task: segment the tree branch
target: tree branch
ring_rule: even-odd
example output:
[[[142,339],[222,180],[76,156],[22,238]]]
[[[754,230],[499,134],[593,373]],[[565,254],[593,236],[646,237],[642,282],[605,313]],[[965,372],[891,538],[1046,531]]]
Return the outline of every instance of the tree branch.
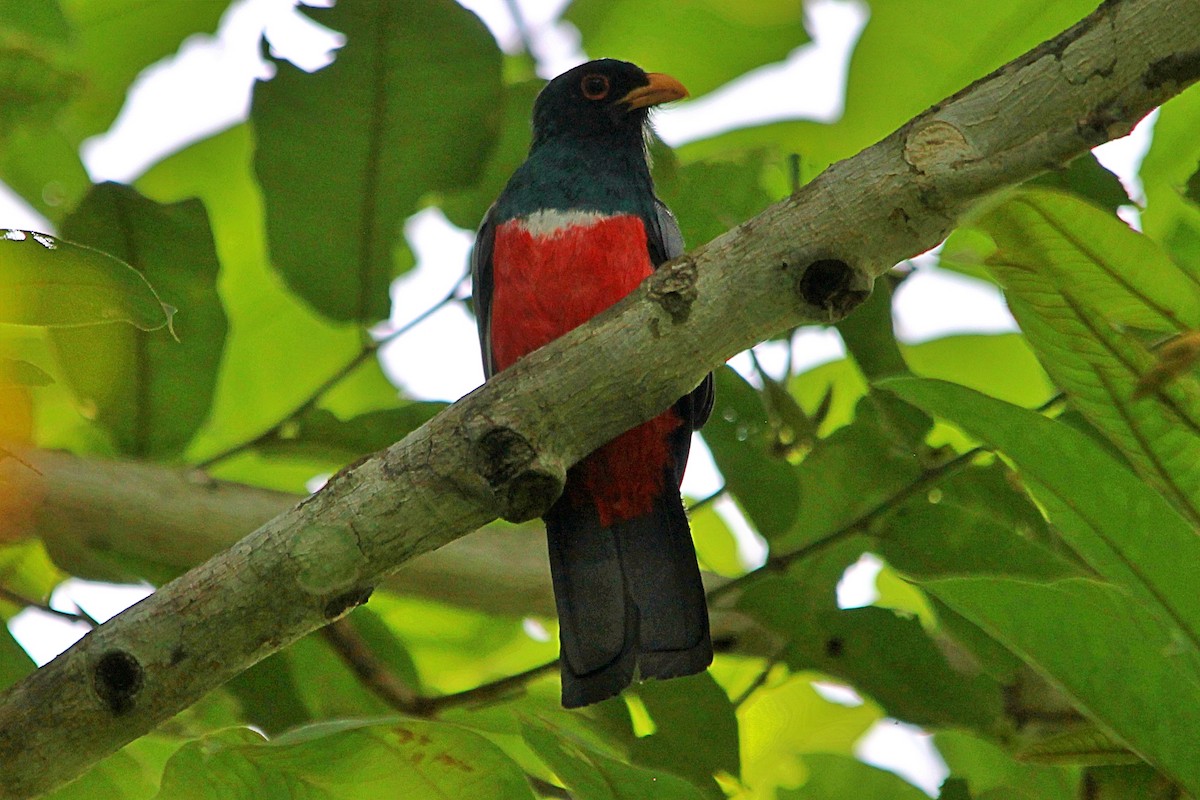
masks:
[[[1200,5],[1190,0],[1109,0],[1083,22],[914,119],[873,147],[828,169],[794,196],[656,273],[617,307],[518,363],[389,449],[336,475],[322,491],[269,521],[256,532],[91,633],[74,647],[0,696],[0,795],[16,799],[37,795],[63,783],[262,658],[366,601],[372,587],[402,564],[500,516],[519,521],[537,517],[559,493],[567,466],[622,431],[653,416],[696,385],[706,372],[767,336],[803,323],[838,319],[867,295],[873,279],[896,263],[937,244],[972,202],[991,191],[1023,180],[1128,131],[1147,112],[1200,77]]]

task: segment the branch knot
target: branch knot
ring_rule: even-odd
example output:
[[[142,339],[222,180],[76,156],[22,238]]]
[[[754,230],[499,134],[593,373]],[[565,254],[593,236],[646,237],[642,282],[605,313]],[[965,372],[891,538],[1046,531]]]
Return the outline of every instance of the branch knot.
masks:
[[[549,463],[540,457],[537,451],[524,436],[508,427],[496,427],[486,432],[478,441],[475,454],[476,468],[493,490],[500,504],[499,517],[514,523],[524,522],[543,515],[561,494],[565,480],[565,470]]]

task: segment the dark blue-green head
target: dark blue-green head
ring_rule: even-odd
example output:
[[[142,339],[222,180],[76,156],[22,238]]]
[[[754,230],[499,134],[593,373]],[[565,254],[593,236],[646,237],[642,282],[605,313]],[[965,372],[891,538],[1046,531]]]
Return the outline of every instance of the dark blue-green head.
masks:
[[[657,105],[686,97],[688,92],[678,80],[662,73],[647,73],[632,63],[611,59],[602,59],[589,62],[569,70],[550,81],[536,99],[533,114],[533,151],[549,142],[583,141],[593,146],[601,142],[616,148],[635,146],[641,150],[649,109]]]

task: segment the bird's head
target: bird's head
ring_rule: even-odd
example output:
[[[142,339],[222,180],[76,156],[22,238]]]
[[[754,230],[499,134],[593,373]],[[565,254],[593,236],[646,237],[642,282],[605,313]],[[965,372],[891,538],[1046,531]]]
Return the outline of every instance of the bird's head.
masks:
[[[687,97],[687,91],[677,79],[661,73],[647,73],[632,63],[611,59],[602,59],[586,63],[555,77],[540,93],[534,105],[533,120],[534,146],[546,141],[562,138],[610,140],[616,142],[631,140],[640,144],[650,108],[662,103]]]

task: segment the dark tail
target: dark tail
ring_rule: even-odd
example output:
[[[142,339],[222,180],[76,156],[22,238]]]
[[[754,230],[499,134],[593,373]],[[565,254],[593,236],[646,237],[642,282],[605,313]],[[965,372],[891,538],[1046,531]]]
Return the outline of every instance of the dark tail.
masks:
[[[704,671],[713,659],[706,602],[688,524],[679,493],[669,481],[665,495],[656,501],[650,514],[601,528],[594,508],[569,504],[570,489],[546,516],[550,563],[560,625],[562,704],[569,708],[591,704],[620,693],[634,679],[679,677]]]

